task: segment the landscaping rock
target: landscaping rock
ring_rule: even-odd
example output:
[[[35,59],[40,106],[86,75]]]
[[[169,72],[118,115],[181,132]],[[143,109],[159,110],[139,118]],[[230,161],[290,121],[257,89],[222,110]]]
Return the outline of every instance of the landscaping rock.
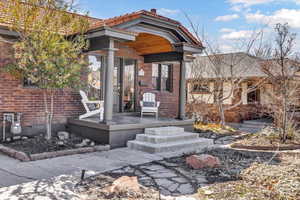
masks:
[[[25,153],[21,152],[16,152],[15,154],[15,158],[22,161],[26,162],[30,161],[30,159]]]
[[[65,140],[69,139],[69,133],[65,131],[60,131],[57,133],[57,137],[60,139],[58,140]]]
[[[60,140],[62,141],[58,141],[57,144],[57,145],[62,146],[64,146],[64,141]]]
[[[27,140],[29,138],[26,136],[22,136],[21,139],[23,140]]]
[[[114,181],[111,186],[109,186],[106,190],[110,193],[116,194],[120,194],[130,192],[130,193],[132,192],[137,193],[141,192],[137,177],[122,176]]]
[[[192,155],[186,158],[186,164],[192,168],[194,169],[211,168],[219,167],[221,165],[220,160],[216,157],[207,154],[204,154],[200,155]]]
[[[21,138],[21,136],[13,136],[13,140],[20,140]]]

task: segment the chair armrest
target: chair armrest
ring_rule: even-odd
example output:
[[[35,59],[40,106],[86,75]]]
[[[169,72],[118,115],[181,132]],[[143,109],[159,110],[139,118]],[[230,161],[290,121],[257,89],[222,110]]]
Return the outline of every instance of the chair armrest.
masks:
[[[160,100],[159,102],[158,100],[156,108],[157,106],[157,109],[160,105]]]

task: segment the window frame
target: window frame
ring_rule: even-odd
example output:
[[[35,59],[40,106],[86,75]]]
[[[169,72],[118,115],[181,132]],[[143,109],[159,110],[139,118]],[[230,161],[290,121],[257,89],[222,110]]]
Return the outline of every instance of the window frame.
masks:
[[[191,88],[191,93],[194,94],[210,94],[212,93],[210,89],[210,84],[208,83],[192,83]]]
[[[174,65],[171,63],[152,63],[152,82],[151,82],[153,89],[154,89],[161,92],[173,92],[173,69]],[[166,84],[165,88],[167,89],[163,89],[163,82],[162,70],[163,66],[167,66],[168,67],[168,71],[167,73],[168,75]],[[154,65],[157,65],[158,69],[158,74],[156,78],[156,87],[154,87],[153,80],[154,76],[153,75],[153,69]]]

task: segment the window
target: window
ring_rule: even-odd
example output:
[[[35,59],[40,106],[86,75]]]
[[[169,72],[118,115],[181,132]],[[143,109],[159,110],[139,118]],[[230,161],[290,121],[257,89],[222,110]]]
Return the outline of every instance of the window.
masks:
[[[254,88],[253,89],[253,90],[248,93],[247,96],[247,102],[250,103],[256,103],[260,102],[260,90],[256,88],[251,84],[252,83],[248,84],[248,89]]]
[[[210,93],[209,85],[206,83],[195,83],[192,85],[191,92],[194,93]]]
[[[88,78],[88,82],[87,87],[88,85],[87,91],[89,98],[94,99],[103,99],[103,81],[102,83],[103,77],[103,69],[103,60],[102,62],[103,57],[99,55],[88,55],[89,69]]]
[[[27,78],[23,78],[23,87],[34,88],[38,87],[36,86],[38,85],[34,83],[31,79]]]
[[[172,70],[173,66],[170,64],[153,64],[152,67],[152,85],[154,89],[162,91],[172,91]]]

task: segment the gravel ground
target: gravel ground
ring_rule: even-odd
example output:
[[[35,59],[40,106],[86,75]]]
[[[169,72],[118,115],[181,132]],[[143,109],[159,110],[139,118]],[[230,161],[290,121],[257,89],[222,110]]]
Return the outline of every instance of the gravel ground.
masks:
[[[57,144],[59,140],[57,137],[53,137],[51,140],[47,140],[41,135],[33,137],[23,140],[18,140],[10,142],[4,143],[3,144],[3,145],[16,150],[19,151],[29,154],[33,154],[47,152],[51,152],[63,150],[74,149],[79,148],[75,146],[77,145],[75,144],[80,144],[82,141],[84,139],[75,135],[71,134],[69,138],[69,139],[64,141],[64,145],[59,145]]]

